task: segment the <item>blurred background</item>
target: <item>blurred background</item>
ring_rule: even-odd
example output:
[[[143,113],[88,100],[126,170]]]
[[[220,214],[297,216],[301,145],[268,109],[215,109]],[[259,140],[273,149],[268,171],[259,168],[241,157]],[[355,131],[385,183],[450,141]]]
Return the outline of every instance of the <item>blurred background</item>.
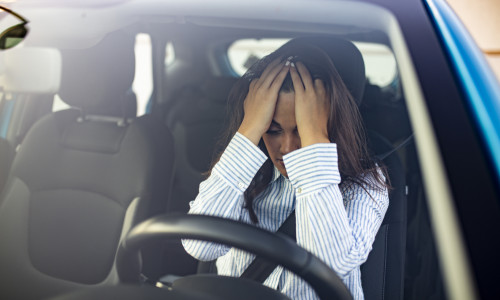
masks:
[[[485,55],[493,69],[499,81],[500,81],[500,0],[447,0],[450,5],[465,25]]]

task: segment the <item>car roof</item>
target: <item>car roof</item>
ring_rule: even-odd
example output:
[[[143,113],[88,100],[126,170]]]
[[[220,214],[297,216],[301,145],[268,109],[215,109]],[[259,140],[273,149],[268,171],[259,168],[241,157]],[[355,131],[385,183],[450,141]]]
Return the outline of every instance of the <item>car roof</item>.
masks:
[[[213,1],[208,5],[203,1],[196,0],[178,1],[169,0],[165,1],[115,0],[102,2],[96,1],[83,2],[79,1],[42,1],[29,1],[16,3],[16,9],[26,15],[30,16],[30,33],[25,42],[35,45],[47,45],[63,48],[85,48],[97,44],[105,35],[118,29],[135,30],[166,30],[166,34],[179,35],[186,31],[193,33],[192,38],[207,38],[216,39],[230,36],[239,37],[258,37],[287,36],[291,37],[312,32],[344,35],[356,40],[375,40],[386,42],[382,34],[373,34],[384,27],[388,19],[393,19],[392,15],[385,8],[364,2],[324,1],[318,0],[304,1],[300,0],[284,1],[280,0],[268,1],[258,0],[250,2],[221,0]]]

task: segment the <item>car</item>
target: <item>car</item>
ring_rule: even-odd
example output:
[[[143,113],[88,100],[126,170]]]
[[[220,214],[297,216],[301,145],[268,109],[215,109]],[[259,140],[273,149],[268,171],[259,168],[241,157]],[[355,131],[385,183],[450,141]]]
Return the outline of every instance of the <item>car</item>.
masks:
[[[0,299],[97,299],[101,298],[194,299],[280,299],[284,296],[255,282],[237,278],[220,278],[206,273],[209,266],[192,259],[182,248],[180,238],[198,238],[227,244],[254,252],[301,275],[323,299],[351,297],[339,278],[318,259],[280,234],[265,232],[249,225],[205,216],[186,216],[190,201],[194,199],[215,154],[221,150],[217,143],[226,121],[227,97],[233,84],[252,63],[292,38],[305,38],[327,51],[360,108],[372,152],[387,164],[392,186],[389,210],[366,263],[361,267],[365,299],[499,299],[500,293],[496,272],[500,267],[500,243],[496,237],[500,227],[500,85],[469,34],[444,0],[404,1],[376,0],[339,1],[309,0],[200,1],[196,0],[115,0],[95,1],[22,0],[1,4],[9,9],[0,16],[0,88]]]

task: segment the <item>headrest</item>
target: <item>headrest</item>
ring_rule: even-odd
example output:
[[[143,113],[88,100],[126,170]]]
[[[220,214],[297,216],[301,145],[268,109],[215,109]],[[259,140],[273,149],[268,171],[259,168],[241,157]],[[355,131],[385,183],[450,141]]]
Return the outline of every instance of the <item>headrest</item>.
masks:
[[[120,33],[115,33],[106,37],[97,45],[89,49],[67,50],[62,51],[63,62],[61,88],[59,94],[62,100],[68,104],[82,109],[85,114],[90,114],[116,116],[127,116],[126,108],[130,106],[130,90],[135,73],[134,37]]]
[[[6,92],[23,93],[54,94],[59,90],[61,79],[61,54],[57,49],[49,48],[30,47],[28,48],[14,48],[0,53],[0,84]]]
[[[306,36],[295,38],[295,40],[302,41],[317,46],[324,50],[331,59],[348,89],[358,105],[359,107],[364,92],[364,88],[366,79],[365,74],[365,67],[363,58],[360,51],[352,42],[342,39],[329,36]]]
[[[204,82],[201,87],[201,91],[211,99],[211,100],[223,103],[226,103],[229,93],[233,86],[239,79],[235,77],[209,77]]]

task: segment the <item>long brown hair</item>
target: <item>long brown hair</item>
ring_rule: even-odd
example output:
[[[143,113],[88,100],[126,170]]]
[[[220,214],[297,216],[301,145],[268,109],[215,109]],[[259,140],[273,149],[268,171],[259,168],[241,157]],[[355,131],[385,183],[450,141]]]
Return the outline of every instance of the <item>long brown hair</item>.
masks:
[[[369,154],[361,116],[356,103],[346,87],[329,56],[322,49],[298,40],[291,40],[274,52],[258,61],[235,83],[228,97],[228,109],[229,123],[219,143],[219,149],[225,149],[239,128],[244,116],[244,101],[248,93],[251,80],[260,76],[269,63],[280,57],[284,59],[293,56],[295,61],[300,61],[307,67],[313,79],[321,79],[324,83],[330,102],[330,115],[328,121],[328,130],[329,140],[337,144],[337,148],[339,160],[338,164],[342,184],[358,184],[362,186],[371,186],[376,189],[388,188],[389,184],[384,181],[377,169],[381,169],[387,179],[386,171],[381,162],[375,160]],[[245,207],[249,212],[251,219],[254,223],[258,222],[253,206],[253,200],[266,189],[272,179],[273,169],[273,164],[269,158],[256,174],[245,193]],[[286,92],[293,91],[293,83],[289,73],[284,81],[280,91]],[[269,157],[267,150],[262,139],[258,147]],[[364,180],[365,175],[372,175],[378,183]],[[216,156],[209,173],[220,158],[222,152]]]

